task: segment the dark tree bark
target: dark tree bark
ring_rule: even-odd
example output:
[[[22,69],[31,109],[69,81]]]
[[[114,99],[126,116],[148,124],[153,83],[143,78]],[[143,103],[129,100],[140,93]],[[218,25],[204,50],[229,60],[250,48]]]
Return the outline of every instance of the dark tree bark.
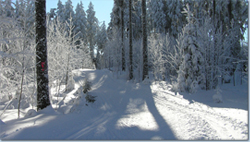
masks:
[[[229,18],[230,23],[232,19],[233,18],[232,9],[232,4],[231,0],[229,0],[228,8]]]
[[[121,0],[121,32],[122,44],[121,42],[122,46],[121,44],[122,50],[122,71],[125,71],[125,56],[124,41],[124,4],[123,0]]]
[[[129,79],[131,80],[133,77],[133,60],[132,56],[133,58],[132,43],[132,0],[129,0],[129,59],[130,63],[129,72]]]
[[[147,34],[146,19],[146,0],[142,0],[142,4],[141,2],[142,6],[142,29],[143,39],[142,43],[143,49],[143,76],[142,80],[144,80],[148,75],[148,59],[147,44]]]
[[[46,30],[46,0],[36,0],[35,4],[36,16],[36,45],[37,43],[36,50],[36,62],[37,82],[37,110],[40,110],[45,108],[50,105],[49,95],[48,80],[48,73],[47,54],[47,49]]]

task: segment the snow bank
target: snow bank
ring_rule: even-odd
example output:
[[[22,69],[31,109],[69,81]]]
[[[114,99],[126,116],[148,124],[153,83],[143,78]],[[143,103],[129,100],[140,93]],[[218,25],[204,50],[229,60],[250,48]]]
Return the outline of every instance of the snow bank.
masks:
[[[26,117],[32,117],[36,115],[37,115],[37,114],[36,110],[32,109],[29,109],[27,113],[26,113],[24,117],[28,118]]]
[[[51,115],[60,114],[54,110],[50,104],[48,107],[47,105],[47,107],[43,109],[38,111],[37,114],[44,114]]]

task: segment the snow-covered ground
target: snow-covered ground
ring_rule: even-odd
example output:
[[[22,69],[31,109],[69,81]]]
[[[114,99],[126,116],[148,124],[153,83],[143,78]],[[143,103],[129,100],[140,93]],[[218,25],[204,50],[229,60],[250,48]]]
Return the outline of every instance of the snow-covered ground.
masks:
[[[83,69],[74,71],[75,89],[65,94],[65,98],[59,97],[62,101],[57,105],[53,105],[41,111],[32,113],[28,116],[24,117],[29,108],[21,111],[22,118],[17,119],[17,109],[9,109],[1,116],[0,127],[0,139],[5,140],[153,140],[157,140],[161,139],[166,140],[202,140],[206,139],[213,140],[248,140],[248,84],[238,85],[235,87],[231,84],[225,84],[221,87],[222,91],[223,103],[214,103],[212,97],[215,93],[215,90],[207,91],[201,90],[194,94],[174,92],[170,91],[171,86],[165,82],[135,83],[121,79],[117,79],[109,70],[98,70]],[[78,89],[81,83],[87,77],[92,84],[92,89],[89,94],[97,97],[95,103],[86,105],[85,96],[79,98],[79,94]],[[4,105],[1,105],[0,115],[3,111]],[[53,102],[57,97],[52,97]],[[51,92],[53,95],[53,88]]]

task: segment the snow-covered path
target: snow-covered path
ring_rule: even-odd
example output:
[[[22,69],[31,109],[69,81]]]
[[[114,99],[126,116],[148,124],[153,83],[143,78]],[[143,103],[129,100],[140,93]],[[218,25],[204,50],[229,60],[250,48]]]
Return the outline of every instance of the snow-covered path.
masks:
[[[153,98],[157,101],[156,105],[160,112],[168,123],[171,124],[172,128],[176,135],[180,139],[221,139],[225,140],[232,139],[248,139],[248,126],[247,122],[248,118],[248,113],[244,110],[233,109],[219,108],[213,108],[203,104],[196,102],[191,103],[185,99],[171,95],[166,95],[166,93],[161,93],[158,90],[158,94]],[[163,113],[167,110],[170,113]]]
[[[1,124],[0,138],[5,140],[22,139],[36,140],[39,139],[63,140],[67,139],[74,140],[118,140],[147,140],[156,139],[173,140],[177,139],[182,140],[199,139],[248,140],[248,113],[247,109],[227,108],[222,105],[230,105],[227,101],[223,104],[217,106],[210,102],[202,103],[197,101],[188,94],[181,94],[169,91],[169,85],[163,82],[155,82],[151,84],[133,83],[120,79],[115,79],[111,73],[107,70],[75,70],[76,90],[80,83],[86,76],[92,83],[92,89],[90,92],[91,95],[97,96],[95,103],[88,106],[84,104],[78,106],[77,111],[66,114],[61,114],[51,111],[38,112],[37,116],[16,120],[4,121],[4,124]],[[69,100],[73,95],[68,95],[65,100]],[[244,101],[240,104],[245,107]],[[244,96],[247,98],[247,94]]]

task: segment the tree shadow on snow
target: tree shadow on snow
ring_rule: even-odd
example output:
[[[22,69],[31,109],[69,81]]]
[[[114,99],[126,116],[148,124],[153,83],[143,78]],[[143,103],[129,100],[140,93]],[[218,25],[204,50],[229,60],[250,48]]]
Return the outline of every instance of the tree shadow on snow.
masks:
[[[248,88],[247,90],[248,84],[239,85],[233,86],[233,84],[232,83],[228,84],[225,84],[221,85],[222,103],[220,103],[214,102],[213,97],[216,93],[216,91],[215,89],[209,90],[199,90],[195,93],[191,94],[186,92],[175,92],[171,91],[171,87],[165,87],[169,85],[159,83],[157,84],[161,91],[162,90],[166,90],[166,92],[162,92],[175,97],[183,97],[183,99],[187,100],[191,104],[196,103],[200,103],[201,105],[205,105],[209,107],[222,108],[228,108],[239,109],[248,110]]]
[[[15,138],[21,140],[44,140],[42,139],[51,140],[127,140],[173,140],[177,139],[170,127],[157,108],[153,97],[154,95],[151,90],[150,85],[136,84],[122,80],[112,79],[112,76],[100,72],[92,71],[88,71],[80,74],[82,77],[77,78],[75,82],[80,82],[85,77],[89,77],[91,81],[96,87],[88,93],[97,96],[95,103],[84,110],[83,113],[78,114],[74,113],[65,115],[56,115],[51,119],[41,125],[37,125],[33,127],[29,127],[24,129],[17,134]],[[136,117],[142,112],[146,112],[151,115],[143,115]],[[156,124],[155,128],[151,128],[153,122]],[[134,115],[132,119],[130,115]],[[151,123],[149,127],[147,123]],[[38,136],[39,132],[43,134],[39,135]]]
[[[96,133],[98,128],[93,129],[92,138],[91,136],[87,138],[84,135],[85,139],[103,140],[105,139],[120,140],[153,140],[151,139],[158,140],[173,140],[177,139],[174,134],[169,125],[164,119],[158,110],[156,106],[154,101],[153,94],[149,85],[139,84],[135,84],[127,82],[127,83],[123,80],[112,80],[118,82],[112,82],[112,84],[117,86],[111,86],[111,81],[110,79],[106,79],[98,89],[91,92],[93,95],[97,96],[97,101],[101,101],[103,105],[107,106],[107,110],[105,111],[112,115],[108,117],[108,119],[103,126],[103,132],[99,133]],[[151,129],[146,126],[140,127],[139,124],[134,124],[133,121],[138,122],[139,117],[129,118],[131,114],[135,115],[141,113],[141,111],[145,110],[145,103],[148,110],[151,115],[152,115],[155,122],[158,127],[157,129]],[[104,100],[100,99],[105,95],[106,95]],[[146,121],[147,118],[143,118],[142,121]],[[110,87],[113,87],[114,89],[109,90]],[[122,123],[120,127],[119,128],[119,123]],[[128,126],[126,123],[127,120]]]
[[[216,90],[209,90],[207,91],[203,90],[199,90],[198,92],[193,94],[189,94],[185,92],[178,92],[179,94],[183,96],[183,98],[189,101],[191,103],[189,104],[196,103],[200,103],[207,106],[217,108],[228,108],[239,109],[248,110],[248,97],[247,92],[245,96],[243,96],[239,97],[238,93],[236,91],[233,95],[232,92],[233,91],[222,90],[222,102],[218,103],[213,101],[213,95],[216,94]],[[231,93],[232,95],[231,95],[227,95]]]

